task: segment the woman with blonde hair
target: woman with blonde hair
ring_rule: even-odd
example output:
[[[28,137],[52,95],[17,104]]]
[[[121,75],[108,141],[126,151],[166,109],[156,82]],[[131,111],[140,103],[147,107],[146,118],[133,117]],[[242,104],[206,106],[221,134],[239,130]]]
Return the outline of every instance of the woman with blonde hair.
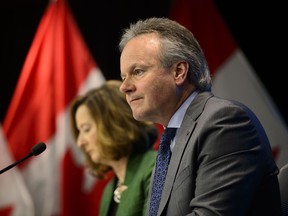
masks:
[[[76,97],[71,106],[71,124],[73,133],[78,146],[82,151],[86,159],[86,165],[90,172],[96,177],[102,179],[106,177],[110,170],[114,172],[114,176],[105,187],[101,200],[100,209],[100,216],[113,215],[124,216],[137,216],[145,214],[151,175],[155,161],[156,151],[152,148],[157,138],[157,128],[153,123],[137,121],[133,117],[132,112],[126,100],[124,94],[119,91],[121,81],[115,80],[111,80],[106,82],[103,86],[91,90],[85,94]]]

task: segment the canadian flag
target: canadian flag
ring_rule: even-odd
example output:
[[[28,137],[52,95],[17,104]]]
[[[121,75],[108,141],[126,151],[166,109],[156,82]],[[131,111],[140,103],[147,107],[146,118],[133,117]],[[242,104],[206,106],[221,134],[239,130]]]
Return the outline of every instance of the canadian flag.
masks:
[[[19,216],[59,216],[98,215],[99,203],[103,188],[108,181],[99,180],[87,174],[84,168],[84,160],[72,137],[69,120],[69,105],[75,96],[83,93],[91,88],[97,88],[105,82],[105,78],[93,59],[82,37],[68,6],[64,0],[51,1],[44,13],[25,61],[15,90],[3,123],[3,133],[7,140],[7,145],[2,144],[6,142],[1,140],[1,165],[8,164],[13,160],[17,161],[27,155],[35,144],[42,142],[46,142],[47,148],[40,156],[31,157],[20,164],[14,169],[3,174],[0,179],[1,196],[0,203],[0,215]],[[12,158],[5,158],[2,149],[5,145],[11,154]],[[15,172],[19,169],[18,174]]]
[[[213,1],[214,0],[176,0],[172,5],[170,13],[170,17],[182,24],[192,31],[202,47],[207,59],[213,78],[213,91],[216,95],[240,101],[249,106],[256,114],[262,123],[265,129],[271,144],[275,159],[279,168],[288,162],[288,130],[276,106],[258,77],[233,38]]]

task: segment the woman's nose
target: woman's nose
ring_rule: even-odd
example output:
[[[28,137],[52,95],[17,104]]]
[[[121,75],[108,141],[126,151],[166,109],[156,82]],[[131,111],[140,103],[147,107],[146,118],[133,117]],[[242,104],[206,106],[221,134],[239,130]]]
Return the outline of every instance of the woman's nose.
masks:
[[[79,134],[77,141],[77,146],[81,148],[83,148],[83,147],[85,144],[85,142],[83,138],[82,139],[80,135]]]

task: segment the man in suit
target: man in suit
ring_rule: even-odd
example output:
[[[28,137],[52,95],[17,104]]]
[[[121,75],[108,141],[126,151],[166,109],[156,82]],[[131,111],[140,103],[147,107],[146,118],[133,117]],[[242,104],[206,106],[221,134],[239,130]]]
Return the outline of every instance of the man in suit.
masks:
[[[156,215],[178,216],[187,215],[202,215],[209,216],[216,215],[237,216],[280,215],[280,200],[279,183],[277,177],[279,170],[274,161],[269,141],[262,126],[253,112],[247,107],[239,102],[222,99],[213,95],[211,91],[212,86],[209,68],[202,49],[191,32],[180,24],[167,18],[149,18],[132,24],[124,30],[119,45],[121,54],[120,63],[121,77],[123,82],[119,89],[126,94],[126,99],[132,109],[134,118],[140,121],[146,120],[162,124],[166,128],[177,128],[176,135],[172,141],[170,147],[172,154],[167,173],[161,180],[155,178],[153,184],[164,180],[164,187],[160,195],[154,195],[155,190],[151,188],[150,207],[147,212],[149,216]],[[154,175],[162,170],[157,168]],[[157,202],[161,203],[155,206]]]

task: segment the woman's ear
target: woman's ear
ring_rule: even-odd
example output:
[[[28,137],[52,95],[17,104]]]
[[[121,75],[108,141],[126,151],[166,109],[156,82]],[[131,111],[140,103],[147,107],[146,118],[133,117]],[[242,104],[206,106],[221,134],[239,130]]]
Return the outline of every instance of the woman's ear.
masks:
[[[185,81],[188,74],[189,66],[190,65],[186,62],[184,61],[180,61],[182,62],[175,63],[174,74],[175,81],[177,85],[182,85]]]

